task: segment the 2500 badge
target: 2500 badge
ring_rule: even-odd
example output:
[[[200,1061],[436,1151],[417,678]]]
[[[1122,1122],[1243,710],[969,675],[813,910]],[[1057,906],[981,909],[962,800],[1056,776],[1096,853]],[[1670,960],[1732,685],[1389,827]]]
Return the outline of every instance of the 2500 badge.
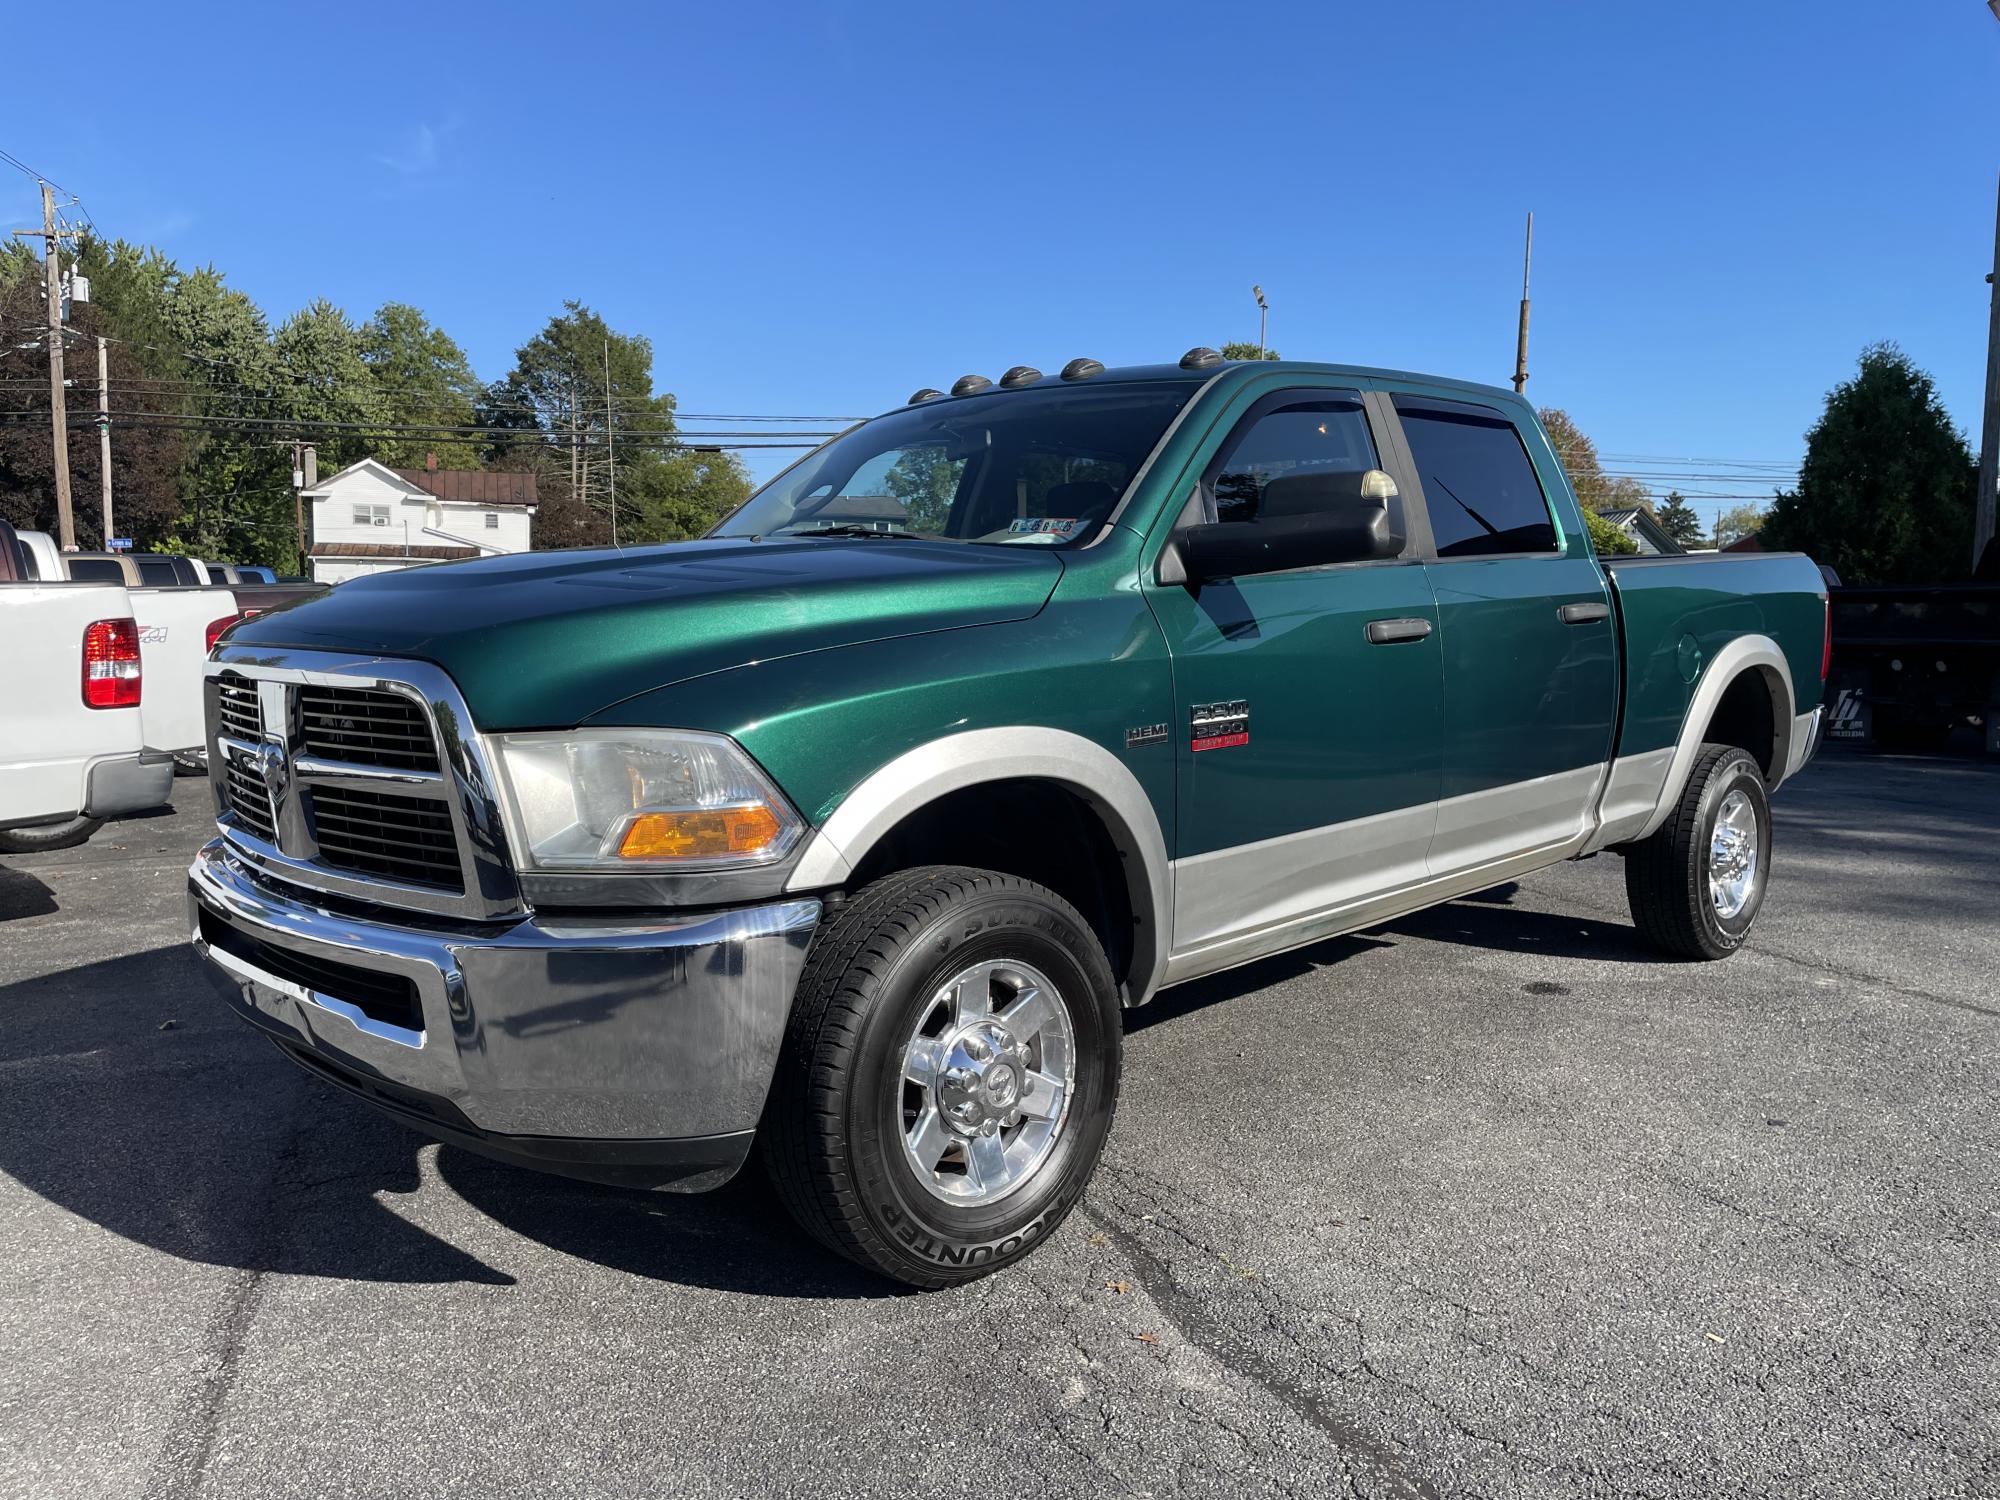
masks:
[[[1191,706],[1191,750],[1198,752],[1248,745],[1249,740],[1249,712],[1247,700],[1229,700]]]

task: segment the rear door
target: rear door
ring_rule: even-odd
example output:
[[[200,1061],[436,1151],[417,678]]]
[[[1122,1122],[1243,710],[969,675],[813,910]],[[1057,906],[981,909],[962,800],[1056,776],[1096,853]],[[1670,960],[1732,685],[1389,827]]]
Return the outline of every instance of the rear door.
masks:
[[[1137,728],[1175,743],[1178,769],[1174,946],[1177,953],[1239,947],[1318,913],[1423,878],[1442,770],[1442,678],[1435,610],[1418,540],[1398,560],[1294,569],[1205,584],[1150,584],[1147,593],[1174,655],[1176,718],[1172,724]],[[1359,498],[1361,474],[1386,465],[1378,428],[1386,409],[1349,384],[1301,385],[1264,395],[1235,417],[1210,455],[1178,524],[1201,520],[1260,521]]]
[[[1503,409],[1460,399],[1397,392],[1392,399],[1401,441],[1425,509],[1435,549],[1426,564],[1440,623],[1445,712],[1441,798],[1428,864],[1440,876],[1565,842],[1585,833],[1610,756],[1617,697],[1616,629],[1608,587],[1585,532],[1567,537],[1513,415]]]

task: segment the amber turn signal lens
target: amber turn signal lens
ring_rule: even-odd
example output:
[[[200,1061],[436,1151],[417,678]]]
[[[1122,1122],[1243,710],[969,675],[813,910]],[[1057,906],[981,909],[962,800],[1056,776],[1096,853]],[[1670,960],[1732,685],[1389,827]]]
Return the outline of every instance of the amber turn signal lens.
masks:
[[[767,806],[757,805],[725,809],[643,813],[635,818],[622,839],[618,852],[621,858],[704,858],[755,853],[773,844],[782,832],[779,820]]]

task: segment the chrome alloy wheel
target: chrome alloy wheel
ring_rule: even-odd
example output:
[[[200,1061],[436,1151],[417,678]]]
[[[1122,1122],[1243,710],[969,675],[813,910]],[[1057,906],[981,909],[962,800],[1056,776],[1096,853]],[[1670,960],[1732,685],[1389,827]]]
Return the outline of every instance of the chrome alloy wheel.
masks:
[[[1728,921],[1743,910],[1755,888],[1760,854],[1760,835],[1756,809],[1750,798],[1741,790],[1733,790],[1724,798],[1717,812],[1709,840],[1708,881],[1711,900],[1718,917]]]
[[[1019,1190],[1046,1163],[1064,1126],[1076,1071],[1074,1034],[1068,1011],[1054,985],[1037,968],[1002,959],[973,965],[942,984],[920,1013],[903,1053],[901,1113],[905,1151],[919,1181],[937,1198],[961,1206],[985,1205]]]

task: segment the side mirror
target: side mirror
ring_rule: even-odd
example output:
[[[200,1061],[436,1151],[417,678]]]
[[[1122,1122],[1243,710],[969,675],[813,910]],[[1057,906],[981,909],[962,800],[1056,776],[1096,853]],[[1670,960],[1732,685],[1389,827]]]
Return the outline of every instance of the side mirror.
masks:
[[[1197,583],[1342,563],[1393,559],[1401,554],[1406,541],[1389,508],[1398,491],[1386,471],[1371,470],[1359,476],[1346,475],[1342,494],[1322,494],[1328,483],[1339,484],[1339,476],[1302,476],[1272,481],[1266,490],[1266,516],[1256,521],[1204,523],[1181,528],[1161,562],[1161,582]],[[1287,484],[1301,488],[1297,499],[1311,499],[1313,504],[1290,513],[1272,513],[1271,499]]]

